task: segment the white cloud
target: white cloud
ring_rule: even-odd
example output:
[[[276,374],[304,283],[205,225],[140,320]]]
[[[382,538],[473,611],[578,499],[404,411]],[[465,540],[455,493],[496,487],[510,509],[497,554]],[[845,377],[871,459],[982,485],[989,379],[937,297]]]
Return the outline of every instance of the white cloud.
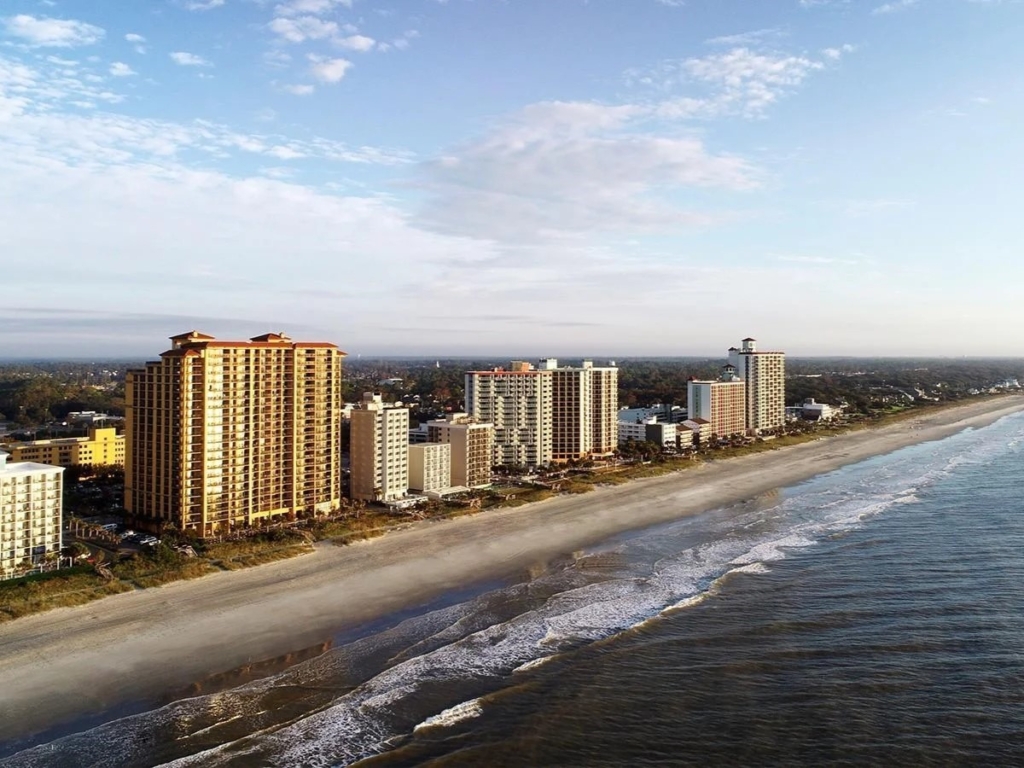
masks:
[[[0,146],[8,150],[16,146],[58,158],[65,162],[84,163],[97,167],[112,163],[134,163],[154,167],[186,153],[200,153],[217,158],[270,156],[281,159],[310,158],[342,163],[398,165],[410,162],[411,156],[404,152],[371,147],[351,147],[343,143],[320,137],[298,140],[275,134],[241,133],[220,124],[204,121],[184,123],[136,118],[109,113],[84,116],[66,113],[67,105],[75,103],[116,103],[124,97],[78,78],[58,75],[64,64],[47,62],[46,68],[34,67],[0,56],[0,113],[19,120],[1,123]]]
[[[313,77],[322,82],[331,83],[336,83],[342,80],[348,70],[352,65],[350,61],[342,58],[326,58],[310,55],[311,66],[310,71]]]
[[[125,34],[125,40],[133,45],[135,51],[140,54],[144,54],[148,51],[145,45],[146,38],[141,35],[134,33]]]
[[[656,93],[654,110],[661,117],[674,120],[689,119],[704,119],[735,115],[751,118],[762,117],[781,97],[797,88],[814,72],[825,68],[825,62],[800,55],[755,51],[745,47],[739,47],[726,52],[704,57],[667,61],[652,70],[630,70],[625,73],[626,83]],[[833,60],[842,54],[853,50],[853,46],[843,46],[823,55],[826,60]],[[672,95],[681,89],[690,90],[687,95]]]
[[[214,9],[222,6],[225,4],[225,0],[186,0],[184,3],[184,7],[190,11],[204,11]]]
[[[856,50],[855,46],[849,44],[845,44],[838,47],[832,47],[823,49],[821,53],[825,58],[834,61],[838,60],[845,54],[854,52]]]
[[[335,41],[340,47],[359,52],[366,52],[373,49],[376,42],[373,38],[358,34],[342,38]]]
[[[400,50],[404,50],[408,48],[412,39],[418,38],[420,34],[418,30],[412,29],[405,32],[390,43],[383,43],[379,44],[379,50],[386,51],[393,47]]]
[[[21,14],[0,19],[6,35],[20,40],[31,47],[75,47],[97,43],[104,37],[105,31],[101,28],[81,21],[49,18],[37,18],[30,15]]]
[[[307,14],[321,16],[333,10],[338,6],[352,8],[352,0],[290,0],[276,6],[274,10],[277,16],[293,16]]]
[[[737,46],[757,44],[767,38],[775,38],[780,36],[784,33],[779,27],[767,28],[741,33],[721,36],[708,39],[704,42],[709,45],[722,45]]]
[[[123,77],[132,76],[137,74],[130,66],[122,62],[113,62],[110,67],[109,71],[112,76],[119,77]]]
[[[874,8],[871,12],[874,15],[880,15],[889,14],[905,10],[917,5],[920,0],[894,0],[893,2],[889,2]]]
[[[716,187],[741,190],[757,186],[754,172],[741,158],[709,154],[698,139],[624,132],[632,119],[644,116],[644,110],[631,106],[612,107],[589,103],[550,102],[531,105],[491,133],[421,166],[422,183],[432,195],[423,211],[423,221],[440,230],[501,241],[520,242],[581,235],[602,231],[651,231],[707,223],[709,216],[697,215],[664,202],[667,192],[684,187]]]
[[[685,0],[655,0],[659,4],[668,7],[683,7],[685,4]]]
[[[169,53],[169,57],[177,64],[181,66],[202,67],[212,66],[212,63],[198,55],[187,52],[179,51]]]
[[[287,42],[299,43],[309,40],[317,40],[337,37],[340,28],[336,22],[323,20],[313,16],[301,16],[296,18],[285,18],[281,17],[273,19],[268,26],[270,30]]]
[[[303,96],[311,95],[315,92],[315,88],[313,85],[303,84],[290,84],[283,86],[283,90],[294,95]]]

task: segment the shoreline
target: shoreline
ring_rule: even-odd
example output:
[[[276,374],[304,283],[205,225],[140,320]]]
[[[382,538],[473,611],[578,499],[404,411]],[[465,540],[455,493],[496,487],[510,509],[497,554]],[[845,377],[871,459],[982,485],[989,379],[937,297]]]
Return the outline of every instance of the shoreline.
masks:
[[[218,674],[316,644],[344,630],[437,600],[447,593],[492,579],[506,578],[562,555],[619,535],[734,503],[912,445],[941,439],[969,427],[982,427],[1024,408],[1023,396],[1005,396],[909,417],[898,422],[744,456],[712,461],[684,471],[597,488],[592,492],[441,521],[425,521],[348,548],[321,543],[313,553],[247,570],[221,572],[199,579],[114,596],[73,608],[62,608],[0,624],[0,674],[5,684],[0,709],[0,742],[14,740],[130,702],[157,698]]]

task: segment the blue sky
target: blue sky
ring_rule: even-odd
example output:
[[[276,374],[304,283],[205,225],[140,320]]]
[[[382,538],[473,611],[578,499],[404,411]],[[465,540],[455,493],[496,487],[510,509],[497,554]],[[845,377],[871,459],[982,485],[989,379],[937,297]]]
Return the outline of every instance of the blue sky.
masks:
[[[222,337],[246,337],[270,330],[332,341],[353,354],[715,355],[748,334],[793,354],[1021,355],[1020,169],[1024,166],[1024,3],[1013,0],[368,0],[0,0],[0,355],[153,355],[165,348],[167,336],[195,327]]]

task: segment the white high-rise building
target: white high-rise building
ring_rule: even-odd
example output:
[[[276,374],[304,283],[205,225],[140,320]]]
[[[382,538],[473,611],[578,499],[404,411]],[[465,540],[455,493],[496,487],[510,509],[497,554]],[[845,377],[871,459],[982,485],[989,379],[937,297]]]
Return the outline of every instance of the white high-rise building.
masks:
[[[49,558],[59,557],[62,544],[62,481],[64,468],[29,462],[8,462],[9,454],[0,450],[0,578],[10,578],[33,569]]]
[[[465,374],[466,411],[477,421],[494,424],[493,465],[535,467],[549,464],[552,460],[552,376],[550,370],[536,370],[530,363],[513,361],[509,370],[498,368],[488,371],[472,371]]]
[[[479,422],[466,413],[452,413],[443,420],[435,420],[427,422],[427,443],[445,443],[451,445],[451,485],[472,488],[485,487],[491,485],[491,474],[494,455],[494,429],[492,424]]]
[[[353,499],[367,501],[393,501],[407,496],[409,488],[409,412],[407,408],[388,405],[383,402],[380,394],[364,393],[362,404],[351,412],[350,451],[350,494]]]
[[[746,387],[746,430],[757,433],[782,426],[785,422],[785,353],[776,351],[758,352],[755,339],[747,338],[742,341],[739,349],[734,347],[729,350],[729,361],[736,369],[736,374]]]
[[[409,488],[415,491],[426,492],[438,492],[446,490],[452,486],[451,477],[451,445],[446,443],[422,443],[408,446],[409,458]]]

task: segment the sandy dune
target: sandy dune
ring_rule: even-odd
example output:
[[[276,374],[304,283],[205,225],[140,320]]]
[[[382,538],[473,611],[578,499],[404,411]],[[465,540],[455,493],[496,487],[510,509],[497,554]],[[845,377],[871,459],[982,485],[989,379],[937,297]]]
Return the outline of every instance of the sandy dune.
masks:
[[[112,597],[84,606],[28,617],[0,626],[0,741],[24,736],[86,713],[98,712],[121,702],[165,694],[211,675],[321,642],[338,630],[435,598],[454,588],[513,573],[625,531],[641,528],[740,500],[915,443],[939,439],[969,426],[980,427],[1024,407],[1024,396],[1007,396],[936,412],[884,428],[854,433],[756,455],[710,463],[689,471],[508,510],[496,511],[446,522],[421,523],[369,543],[348,547],[320,546],[314,554],[245,571],[219,573],[198,580]]]

